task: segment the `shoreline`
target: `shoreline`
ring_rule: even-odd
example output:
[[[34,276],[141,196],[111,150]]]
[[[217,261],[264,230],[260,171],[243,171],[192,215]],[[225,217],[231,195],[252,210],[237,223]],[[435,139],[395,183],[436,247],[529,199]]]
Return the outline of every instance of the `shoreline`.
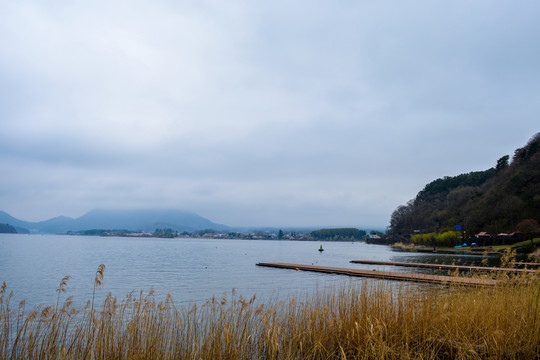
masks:
[[[513,250],[509,247],[496,250],[491,247],[475,247],[461,248],[435,247],[398,243],[389,245],[394,251],[411,252],[426,253],[443,254],[470,255],[502,257],[507,249]],[[540,254],[537,248],[536,252],[528,253],[519,253],[516,255],[531,258],[536,262],[540,262]]]
[[[396,251],[413,252],[428,253],[449,254],[476,255],[499,256],[504,255],[504,251],[496,251],[492,249],[488,249],[484,247],[459,248],[459,249],[443,247],[432,247],[399,243],[390,245],[392,249]]]

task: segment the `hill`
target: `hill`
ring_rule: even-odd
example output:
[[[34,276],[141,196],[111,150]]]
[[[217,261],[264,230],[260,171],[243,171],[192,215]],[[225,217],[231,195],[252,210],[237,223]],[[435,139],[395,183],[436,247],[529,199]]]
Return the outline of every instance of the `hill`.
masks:
[[[41,222],[28,222],[16,219],[4,212],[0,210],[0,223],[8,223],[12,225],[16,228],[22,228],[29,229],[33,232],[42,233],[65,233],[69,231],[81,231],[93,229],[125,229],[133,231],[139,231],[152,232],[157,228],[170,228],[179,231],[195,231],[207,229],[222,230],[228,229],[226,225],[217,224],[192,212],[170,209],[154,209],[150,210],[93,210],[82,216],[75,219],[63,216],[57,217]]]
[[[28,233],[32,223],[20,220],[13,217],[7,213],[3,211],[0,211],[0,223],[7,224],[14,227],[18,233]]]
[[[12,226],[8,224],[4,224],[0,223],[0,233],[17,233],[16,229]]]
[[[456,225],[462,225],[470,235],[483,231],[496,234],[502,232],[509,233],[514,232],[522,221],[529,219],[540,223],[540,133],[536,133],[525,146],[516,150],[510,163],[510,156],[504,156],[497,161],[496,166],[487,170],[474,172],[438,179],[426,185],[416,196],[405,205],[400,205],[391,215],[389,233],[395,237],[407,237],[416,230],[423,233],[453,230]]]

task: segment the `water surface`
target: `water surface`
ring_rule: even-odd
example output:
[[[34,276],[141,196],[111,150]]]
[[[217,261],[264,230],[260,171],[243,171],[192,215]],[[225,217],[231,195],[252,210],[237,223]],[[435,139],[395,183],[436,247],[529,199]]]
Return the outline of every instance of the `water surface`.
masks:
[[[15,294],[14,301],[25,299],[28,305],[55,304],[58,285],[63,276],[68,275],[72,277],[62,298],[72,295],[76,305],[81,305],[91,298],[96,269],[101,262],[106,265],[103,287],[98,290],[96,296],[98,303],[110,292],[120,299],[133,290],[146,292],[154,288],[157,300],[163,300],[169,292],[177,304],[202,303],[216,296],[229,295],[234,288],[237,294],[248,298],[256,293],[258,299],[280,298],[292,294],[301,295],[322,288],[346,282],[374,281],[369,279],[351,278],[335,275],[259,267],[254,264],[261,262],[284,262],[353,268],[376,269],[394,271],[416,271],[410,268],[378,267],[348,263],[355,259],[395,261],[418,261],[446,263],[451,262],[451,256],[445,255],[395,252],[388,246],[366,244],[362,242],[329,242],[293,241],[187,239],[136,238],[47,235],[0,234],[0,277]],[[464,255],[460,257],[463,264],[476,263],[481,259],[477,256]],[[317,251],[322,243],[325,252]]]

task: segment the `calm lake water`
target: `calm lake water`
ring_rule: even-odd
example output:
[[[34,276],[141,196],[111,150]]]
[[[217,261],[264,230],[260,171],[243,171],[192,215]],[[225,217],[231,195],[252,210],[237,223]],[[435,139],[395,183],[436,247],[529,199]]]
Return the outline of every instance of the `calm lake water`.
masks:
[[[52,305],[56,303],[57,289],[61,279],[67,274],[72,277],[62,298],[73,295],[75,305],[80,306],[91,298],[96,269],[101,262],[106,265],[103,287],[96,292],[96,303],[100,303],[109,291],[120,299],[133,290],[146,292],[153,288],[157,300],[163,300],[169,292],[179,306],[194,303],[203,303],[213,297],[230,296],[233,288],[239,296],[250,297],[255,293],[259,300],[305,294],[329,286],[334,286],[350,282],[375,281],[369,279],[351,278],[335,275],[259,267],[254,264],[261,262],[285,262],[365,269],[381,269],[393,271],[415,271],[410,268],[378,267],[348,263],[355,259],[373,260],[451,263],[456,256],[395,252],[388,246],[366,244],[362,242],[261,241],[256,240],[171,239],[149,238],[130,238],[42,235],[0,234],[0,281],[5,281],[9,290],[14,292],[13,304],[25,298],[28,307],[43,304]],[[462,255],[456,258],[463,264],[477,263],[482,259],[476,256]],[[325,251],[321,253],[317,250],[322,243]]]

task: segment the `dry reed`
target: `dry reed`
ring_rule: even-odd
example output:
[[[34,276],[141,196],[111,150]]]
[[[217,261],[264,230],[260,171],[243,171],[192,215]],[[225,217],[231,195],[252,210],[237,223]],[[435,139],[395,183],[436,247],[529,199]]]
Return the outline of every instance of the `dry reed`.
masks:
[[[538,276],[530,276],[490,288],[468,288],[459,286],[403,285],[399,287],[385,281],[366,281],[359,285],[344,284],[336,288],[319,291],[300,299],[292,297],[285,301],[271,301],[265,304],[238,296],[215,298],[203,305],[176,308],[170,295],[162,302],[156,302],[153,291],[146,294],[133,292],[120,301],[109,295],[98,311],[89,300],[85,308],[74,309],[70,298],[65,299],[62,308],[49,306],[26,311],[24,301],[13,309],[5,282],[0,291],[0,359],[501,359],[539,359],[540,324]],[[103,279],[103,266],[96,275],[96,287]],[[59,289],[65,289],[69,278],[63,278]]]

